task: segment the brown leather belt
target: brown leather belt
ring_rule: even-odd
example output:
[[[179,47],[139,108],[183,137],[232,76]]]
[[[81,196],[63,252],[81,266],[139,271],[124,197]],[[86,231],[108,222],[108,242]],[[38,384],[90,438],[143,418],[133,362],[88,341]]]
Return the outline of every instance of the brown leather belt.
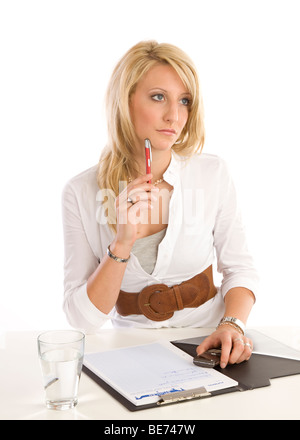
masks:
[[[186,281],[174,286],[170,287],[164,284],[156,284],[145,287],[142,291],[131,293],[120,290],[119,296],[116,305],[116,310],[120,315],[125,316],[136,314],[142,314],[149,319],[155,321],[161,321],[169,319],[173,316],[174,312],[186,308],[194,308],[198,307],[216,295],[217,290],[213,282],[213,273],[211,265],[201,273]]]

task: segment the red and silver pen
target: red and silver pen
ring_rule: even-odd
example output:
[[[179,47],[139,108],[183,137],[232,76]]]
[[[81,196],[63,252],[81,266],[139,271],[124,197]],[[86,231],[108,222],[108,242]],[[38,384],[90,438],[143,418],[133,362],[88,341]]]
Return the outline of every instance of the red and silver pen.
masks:
[[[151,144],[149,139],[145,139],[145,149],[146,167],[146,174],[150,174],[151,172],[152,152],[151,154]],[[151,180],[149,180],[148,183],[151,183]]]

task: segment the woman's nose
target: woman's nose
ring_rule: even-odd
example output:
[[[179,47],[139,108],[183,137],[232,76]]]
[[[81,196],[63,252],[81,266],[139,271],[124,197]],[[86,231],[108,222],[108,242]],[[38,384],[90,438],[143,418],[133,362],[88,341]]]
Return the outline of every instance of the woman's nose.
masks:
[[[170,122],[174,122],[178,121],[178,107],[177,103],[169,103],[166,109],[164,117],[165,120]]]

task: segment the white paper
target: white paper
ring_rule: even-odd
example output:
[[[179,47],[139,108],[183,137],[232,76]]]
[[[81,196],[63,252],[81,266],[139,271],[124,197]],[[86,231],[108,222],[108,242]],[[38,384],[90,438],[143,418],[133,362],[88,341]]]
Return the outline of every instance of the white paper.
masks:
[[[174,392],[187,390],[200,387],[204,387],[209,392],[236,386],[238,383],[217,371],[211,368],[201,368],[193,364],[193,358],[168,342],[124,348],[103,352],[86,354],[84,360],[84,364],[91,370],[129,400],[137,406],[156,402],[160,399],[160,395]]]
[[[255,330],[250,330],[246,332],[246,336],[252,339],[254,348],[253,349],[253,353],[285,358],[289,359],[300,360],[300,351],[294,349],[268,336],[267,336],[260,332]]]

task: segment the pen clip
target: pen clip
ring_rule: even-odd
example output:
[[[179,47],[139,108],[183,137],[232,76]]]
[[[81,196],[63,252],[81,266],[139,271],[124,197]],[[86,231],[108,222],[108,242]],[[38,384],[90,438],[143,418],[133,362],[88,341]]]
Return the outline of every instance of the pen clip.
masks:
[[[150,162],[152,162],[152,154],[151,143],[149,139],[145,139],[145,148],[149,149],[150,157]]]

